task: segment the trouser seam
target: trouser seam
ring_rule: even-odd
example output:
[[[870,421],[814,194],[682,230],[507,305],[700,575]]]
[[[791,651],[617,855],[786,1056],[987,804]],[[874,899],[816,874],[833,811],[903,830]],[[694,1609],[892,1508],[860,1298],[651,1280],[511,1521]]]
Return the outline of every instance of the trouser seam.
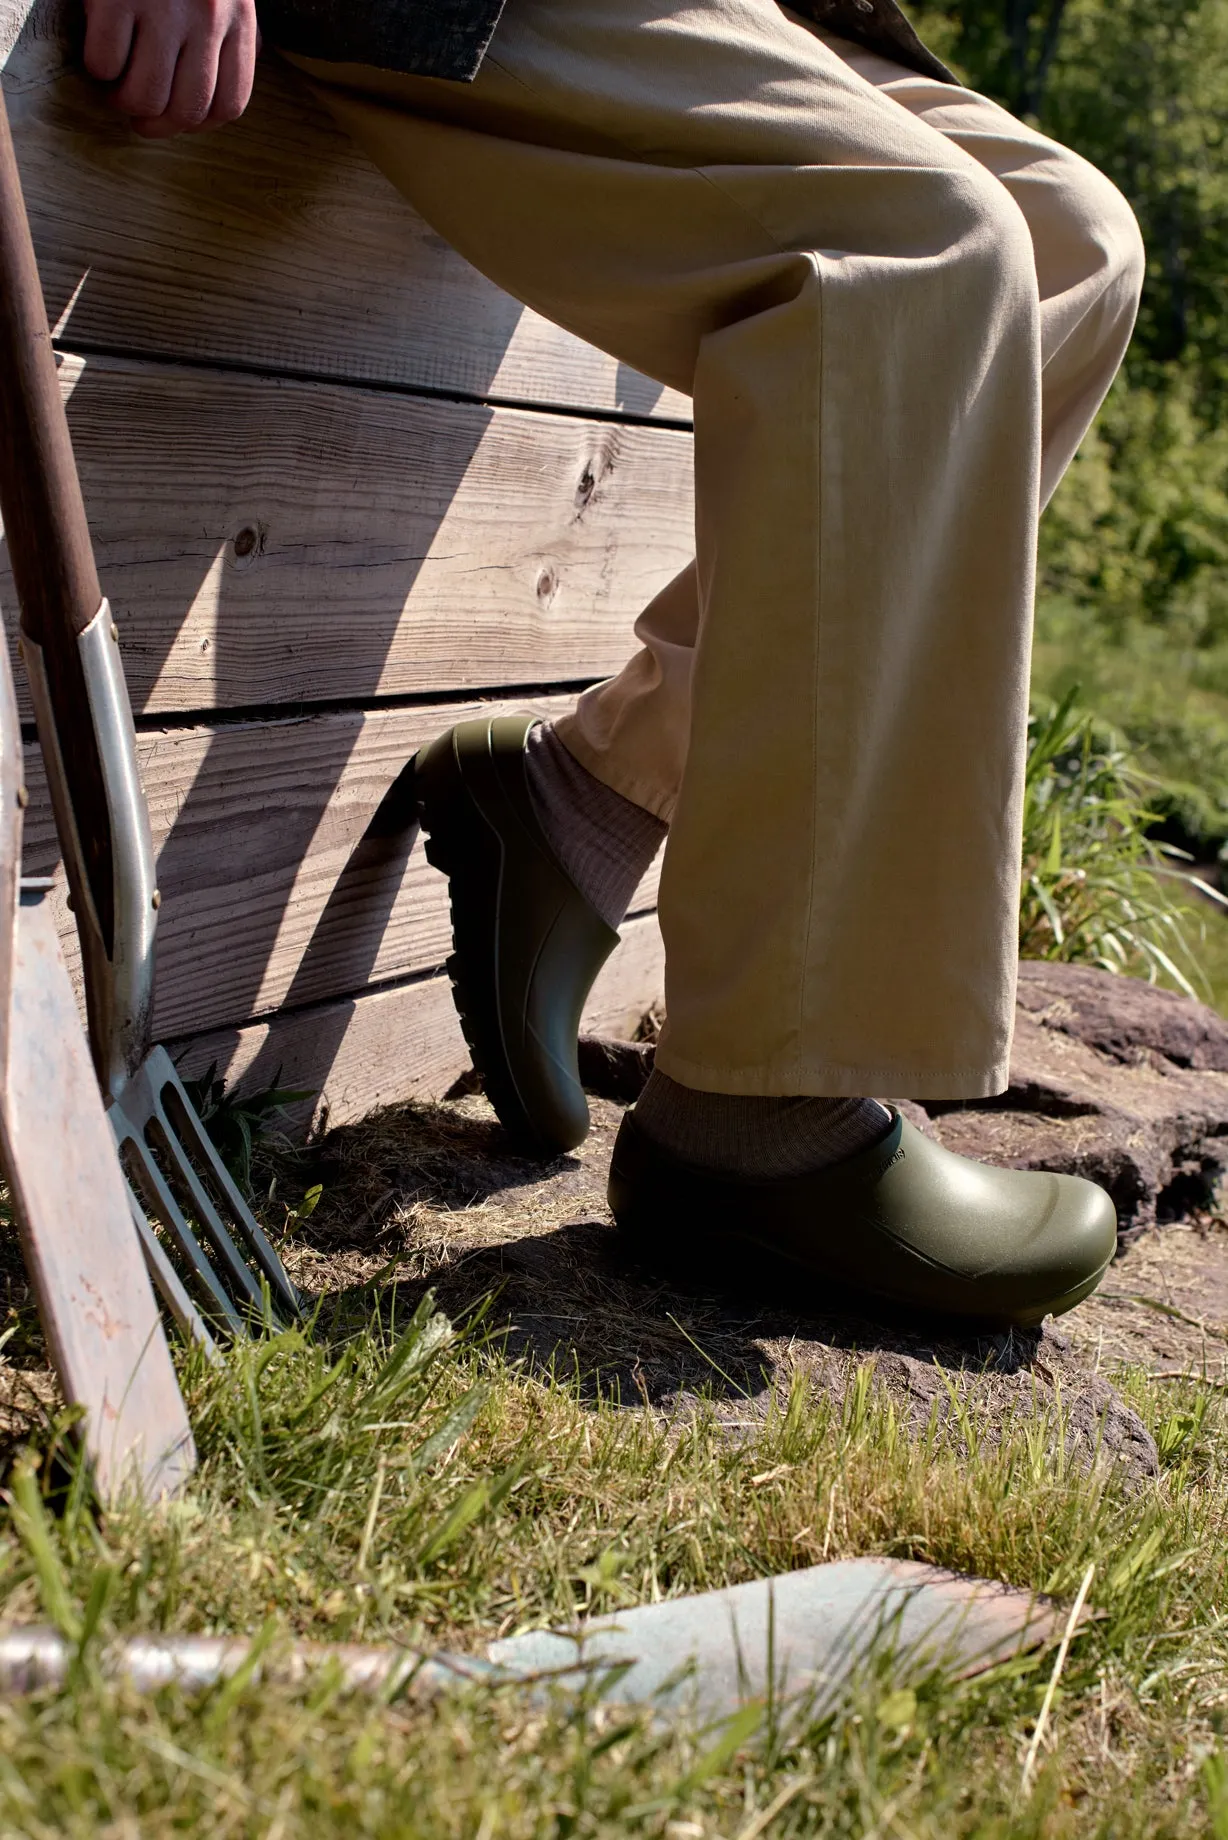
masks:
[[[810,817],[810,860],[805,930],[798,988],[797,1039],[804,1042],[811,971],[811,948],[817,896],[817,837],[819,720],[824,593],[823,549],[823,509],[824,505],[822,451],[825,420],[824,361],[825,308],[821,264],[817,255],[813,255],[818,314],[817,352],[814,361],[814,386],[816,406],[813,455],[815,512],[813,540],[815,590],[811,724]]]

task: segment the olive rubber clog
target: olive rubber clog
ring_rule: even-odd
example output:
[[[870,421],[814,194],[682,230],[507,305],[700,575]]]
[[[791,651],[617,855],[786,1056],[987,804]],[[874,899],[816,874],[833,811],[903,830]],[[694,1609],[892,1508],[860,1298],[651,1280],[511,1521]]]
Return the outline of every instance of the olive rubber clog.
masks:
[[[888,1134],[870,1149],[814,1173],[787,1178],[750,1179],[689,1166],[654,1144],[627,1113],[615,1145],[608,1197],[618,1227],[635,1256],[691,1284],[734,1279],[742,1290],[762,1279],[852,1293],[881,1306],[1001,1327],[1029,1327],[1073,1307],[1094,1290],[1115,1254],[1117,1221],[1113,1202],[1096,1184],[1071,1176],[993,1168],[949,1152],[895,1113]]]
[[[447,964],[460,1021],[487,1094],[504,1128],[528,1151],[546,1158],[576,1147],[589,1131],[589,1110],[579,1079],[577,1048],[581,1012],[594,980],[619,939],[582,895],[553,854],[535,814],[526,774],[525,747],[536,718],[517,716],[469,720],[449,730],[414,758],[415,784],[429,861],[449,877],[454,951]]]

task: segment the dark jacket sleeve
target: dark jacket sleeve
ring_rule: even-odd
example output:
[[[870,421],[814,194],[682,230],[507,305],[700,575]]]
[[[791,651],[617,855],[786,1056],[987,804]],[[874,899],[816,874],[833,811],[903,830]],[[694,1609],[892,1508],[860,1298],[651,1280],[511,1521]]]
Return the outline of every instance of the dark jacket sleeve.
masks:
[[[258,13],[264,38],[279,49],[332,62],[349,62],[423,76],[466,81],[476,76],[506,0],[258,0]],[[789,0],[794,12],[838,34],[941,81],[956,82],[951,72],[928,51],[893,0]]]
[[[263,38],[278,49],[331,62],[350,62],[403,73],[468,82],[476,75],[506,0],[256,0]]]
[[[960,80],[927,49],[894,0],[785,0],[790,10],[840,36],[942,82],[956,83]]]

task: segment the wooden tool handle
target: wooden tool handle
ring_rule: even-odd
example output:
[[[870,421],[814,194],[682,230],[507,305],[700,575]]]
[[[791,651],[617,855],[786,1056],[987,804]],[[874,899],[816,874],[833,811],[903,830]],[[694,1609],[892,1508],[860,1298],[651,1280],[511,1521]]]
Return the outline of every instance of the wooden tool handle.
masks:
[[[25,633],[47,650],[59,650],[56,637],[75,638],[96,614],[102,598],[66,419],[60,393],[42,293],[7,116],[0,95],[0,426],[0,502]]]
[[[40,738],[50,774],[53,758],[61,762],[69,815],[56,802],[61,844],[78,910],[78,925],[85,928],[87,891],[106,958],[112,951],[114,919],[112,838],[105,782],[77,640],[99,611],[102,597],[53,354],[43,298],[3,96],[0,91],[0,509],[21,612],[21,629],[41,650],[55,733],[43,733],[44,715],[40,712]],[[79,848],[62,828],[63,822],[75,827]],[[75,885],[77,863],[89,889]]]

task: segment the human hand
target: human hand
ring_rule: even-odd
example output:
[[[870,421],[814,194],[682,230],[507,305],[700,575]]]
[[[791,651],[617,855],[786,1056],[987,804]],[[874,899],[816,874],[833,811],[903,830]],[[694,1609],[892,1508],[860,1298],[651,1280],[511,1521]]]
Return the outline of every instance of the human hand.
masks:
[[[234,121],[242,114],[250,97],[259,42],[254,0],[86,0],[85,66],[92,76],[113,86],[112,102],[127,115],[136,133],[155,139]]]

